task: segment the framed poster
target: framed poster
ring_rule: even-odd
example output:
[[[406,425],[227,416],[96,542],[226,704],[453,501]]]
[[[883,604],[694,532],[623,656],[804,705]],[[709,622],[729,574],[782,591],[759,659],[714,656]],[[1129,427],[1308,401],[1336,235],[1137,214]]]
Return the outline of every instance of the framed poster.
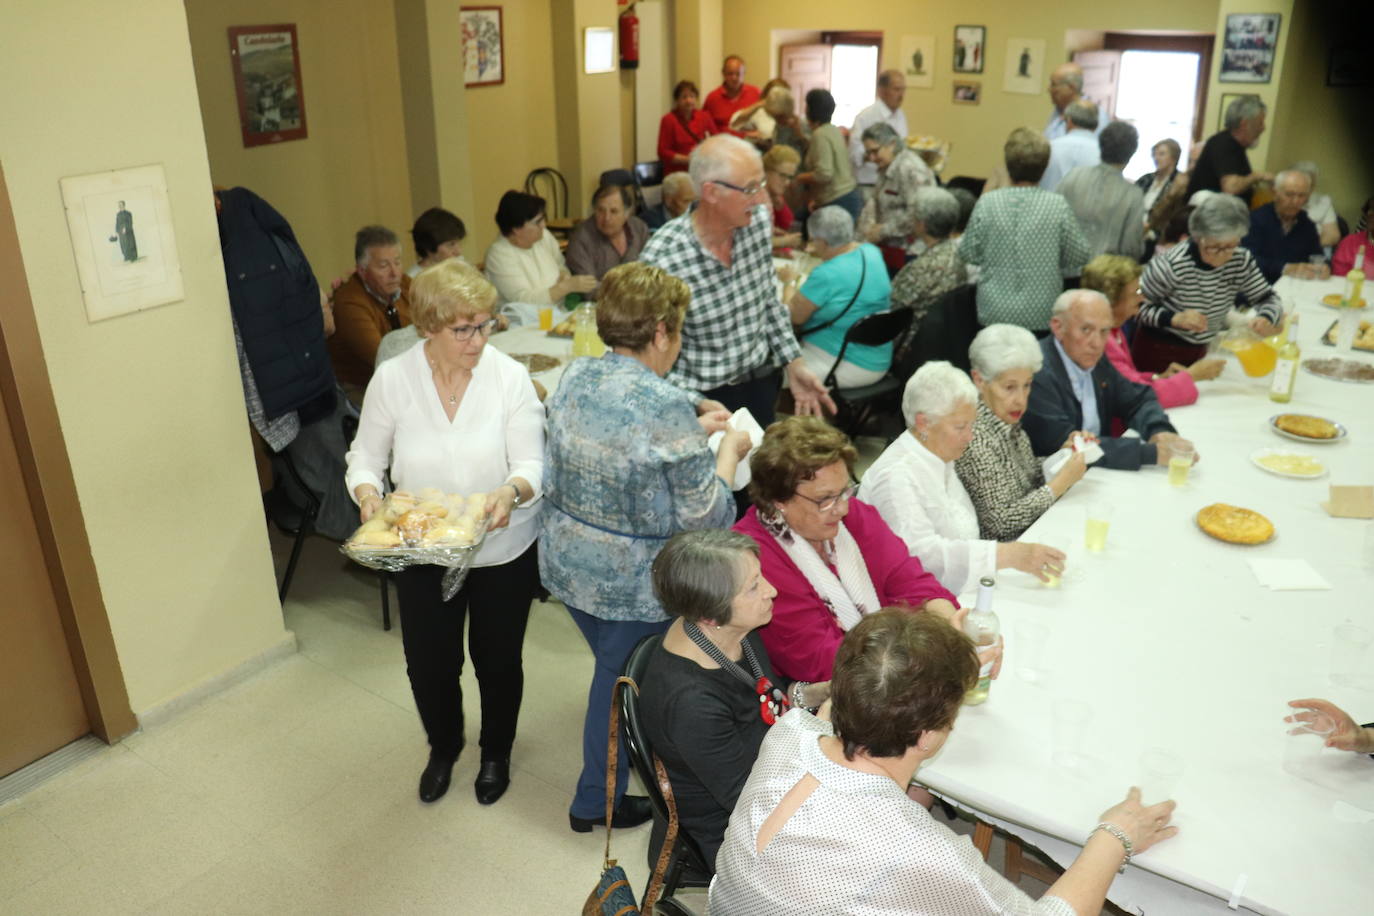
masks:
[[[183,296],[183,282],[172,223],[164,166],[158,164],[60,179],[60,188],[88,320],[94,322],[181,300]]]
[[[1046,91],[1042,76],[1046,44],[1045,40],[1035,39],[1009,38],[1007,44],[1003,91],[1014,93],[1038,95]]]
[[[901,58],[902,68],[908,88],[934,88],[935,40],[933,36],[904,35],[901,39]]]
[[[1282,14],[1270,14],[1232,14],[1227,16],[1221,63],[1218,80],[1222,82],[1239,82],[1266,83],[1270,81]]]
[[[502,20],[502,8],[498,6],[480,7],[464,7],[459,10],[463,54],[465,86],[498,85],[504,83],[504,54]]]
[[[981,94],[981,81],[967,81],[953,80],[952,101],[957,104],[971,104],[975,105],[979,103]]]
[[[954,37],[953,68],[955,72],[968,73],[982,73],[984,68],[986,28],[982,26],[956,25]]]
[[[306,138],[307,132],[297,32],[294,24],[229,27],[228,37],[244,147],[248,147]]]

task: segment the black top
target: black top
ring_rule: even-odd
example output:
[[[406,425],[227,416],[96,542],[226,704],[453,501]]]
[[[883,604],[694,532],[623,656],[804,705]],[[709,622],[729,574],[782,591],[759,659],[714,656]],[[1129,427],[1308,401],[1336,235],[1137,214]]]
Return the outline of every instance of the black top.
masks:
[[[661,758],[672,784],[681,826],[696,842],[712,867],[735,803],[747,779],[769,726],[762,721],[758,694],[726,671],[701,667],[697,662],[669,652],[660,645],[651,657],[640,691],[641,718],[651,747]],[[766,677],[778,684],[760,637],[755,630],[747,636]]]
[[[1206,142],[1195,167],[1190,174],[1187,196],[1189,201],[1198,190],[1221,191],[1221,178],[1225,175],[1249,176],[1252,170],[1245,147],[1227,131],[1222,131],[1209,138]],[[1252,195],[1252,189],[1247,189],[1239,195],[1248,205]]]
[[[1273,203],[1269,203],[1252,211],[1250,230],[1240,244],[1253,254],[1266,280],[1275,284],[1282,275],[1286,265],[1296,263],[1307,264],[1314,255],[1324,257],[1324,251],[1320,241],[1319,230],[1303,209],[1298,211],[1293,226],[1286,233]]]

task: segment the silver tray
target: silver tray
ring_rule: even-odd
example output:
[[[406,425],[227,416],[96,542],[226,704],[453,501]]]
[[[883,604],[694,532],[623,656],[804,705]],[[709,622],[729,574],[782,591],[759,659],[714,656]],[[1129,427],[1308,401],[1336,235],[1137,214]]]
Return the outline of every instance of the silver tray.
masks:
[[[1309,367],[1310,359],[1304,359],[1301,364],[1302,369],[1315,377],[1338,382],[1358,384],[1374,384],[1374,379],[1365,379],[1343,378],[1319,373],[1314,371]],[[1358,360],[1345,360],[1354,363],[1358,363],[1362,365],[1371,365]],[[1323,359],[1343,359],[1343,357],[1323,357]]]
[[[1277,414],[1269,418],[1268,424],[1272,431],[1285,438],[1302,443],[1320,445],[1336,443],[1347,437],[1349,431],[1343,424],[1324,418],[1317,418],[1326,420],[1334,425],[1337,430],[1337,435],[1328,439],[1323,439],[1300,436],[1281,429],[1276,425],[1276,421],[1281,414]]]

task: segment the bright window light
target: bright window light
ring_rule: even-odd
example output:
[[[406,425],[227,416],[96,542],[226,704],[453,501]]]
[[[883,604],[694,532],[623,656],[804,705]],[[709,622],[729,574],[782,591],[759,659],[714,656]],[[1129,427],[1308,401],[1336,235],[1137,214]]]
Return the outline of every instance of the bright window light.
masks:
[[[1132,122],[1139,132],[1140,142],[1136,153],[1124,171],[1125,178],[1133,179],[1155,170],[1150,149],[1160,140],[1171,138],[1178,142],[1182,150],[1179,168],[1187,169],[1196,98],[1199,58],[1197,53],[1128,50],[1122,54],[1115,118]]]
[[[878,57],[878,48],[873,45],[839,45],[833,46],[831,68],[831,92],[836,101],[836,108],[831,123],[847,128],[851,126],[860,111],[872,104],[875,99]]]

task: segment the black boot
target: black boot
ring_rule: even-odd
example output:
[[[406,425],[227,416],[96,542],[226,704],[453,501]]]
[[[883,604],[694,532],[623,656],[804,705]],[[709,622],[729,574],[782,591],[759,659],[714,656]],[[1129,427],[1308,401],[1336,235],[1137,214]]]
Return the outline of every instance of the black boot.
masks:
[[[476,799],[483,805],[493,804],[505,793],[510,783],[510,758],[483,760],[474,784]]]
[[[431,750],[429,761],[420,778],[418,791],[420,800],[426,803],[435,802],[447,792],[450,784],[452,769],[456,762],[456,756],[441,755]]]

